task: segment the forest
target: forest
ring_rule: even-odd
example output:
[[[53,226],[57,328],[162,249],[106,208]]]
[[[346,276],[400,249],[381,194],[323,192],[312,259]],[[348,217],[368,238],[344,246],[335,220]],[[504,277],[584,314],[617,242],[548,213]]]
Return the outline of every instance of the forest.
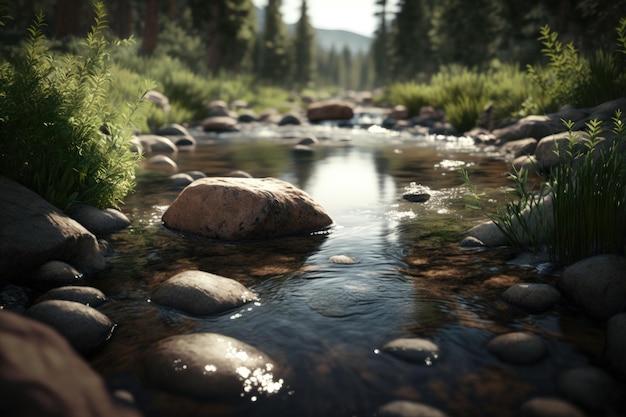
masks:
[[[123,39],[132,36],[136,39],[137,55],[144,57],[167,57],[177,60],[195,73],[206,75],[217,74],[252,75],[257,81],[268,85],[291,89],[335,87],[342,89],[365,90],[400,81],[424,81],[445,66],[457,65],[478,70],[485,70],[504,63],[516,65],[523,69],[526,64],[535,64],[542,59],[541,45],[537,40],[540,28],[546,24],[559,33],[564,43],[571,41],[583,52],[615,45],[615,29],[626,8],[626,0],[599,2],[595,0],[531,0],[523,2],[511,0],[401,0],[393,7],[389,0],[369,0],[376,3],[378,26],[369,53],[355,53],[347,48],[326,50],[317,47],[314,32],[309,22],[307,0],[302,0],[300,21],[289,31],[280,12],[282,0],[267,0],[263,27],[259,27],[252,0],[151,0],[145,1],[105,0],[111,36]],[[24,36],[36,13],[43,10],[47,25],[46,36],[60,41],[59,48],[69,48],[72,38],[86,35],[93,18],[92,2],[81,0],[14,0],[8,6],[9,19],[1,35],[3,44],[15,43]]]

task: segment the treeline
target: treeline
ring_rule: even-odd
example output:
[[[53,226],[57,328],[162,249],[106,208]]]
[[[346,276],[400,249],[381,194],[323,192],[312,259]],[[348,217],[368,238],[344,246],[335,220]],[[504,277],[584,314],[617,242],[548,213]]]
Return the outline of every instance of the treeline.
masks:
[[[346,89],[368,89],[397,81],[426,80],[445,66],[456,65],[483,70],[502,63],[533,64],[542,58],[541,45],[537,40],[540,28],[547,24],[559,33],[564,41],[571,41],[583,51],[614,45],[614,30],[626,7],[626,0],[617,0],[600,5],[596,0],[478,0],[401,0],[395,4],[388,0],[374,0],[379,24],[369,53],[355,53],[346,48],[326,50],[317,48],[314,31],[309,21],[307,0],[302,0],[300,18],[291,32],[287,29],[280,11],[282,0],[266,0],[264,27],[257,27],[257,17],[251,0],[105,0],[105,5],[109,18],[111,34],[119,38],[136,37],[138,41],[138,54],[149,57],[165,55],[177,59],[199,74],[250,74],[263,84],[287,88],[326,87],[334,86]],[[74,36],[84,36],[93,17],[91,2],[82,0],[13,0],[8,10],[13,19],[8,22],[4,42],[21,39],[37,11],[42,10],[46,16],[48,36],[57,39],[70,39]]]

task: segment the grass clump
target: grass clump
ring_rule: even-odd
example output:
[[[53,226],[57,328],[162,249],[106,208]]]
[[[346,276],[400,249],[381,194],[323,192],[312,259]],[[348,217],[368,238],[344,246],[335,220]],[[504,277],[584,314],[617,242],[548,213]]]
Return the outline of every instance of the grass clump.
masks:
[[[588,257],[600,254],[614,254],[623,255],[626,247],[626,162],[623,149],[626,127],[623,122],[621,110],[613,116],[615,138],[608,141],[600,137],[601,122],[595,119],[587,123],[588,139],[581,141],[579,132],[572,131],[573,123],[563,121],[570,134],[564,146],[557,146],[555,150],[559,162],[545,174],[536,170],[540,183],[534,183],[528,179],[528,171],[515,169],[510,176],[513,186],[508,191],[504,205],[498,208],[496,213],[489,216],[503,233],[512,246],[525,250],[535,251],[546,250],[553,261],[562,264],[569,264]],[[471,196],[470,206],[482,208],[476,188],[471,182],[467,171],[461,171],[461,177]]]
[[[103,4],[95,3],[95,22],[83,43],[83,54],[56,57],[51,54],[42,29],[45,25],[43,15],[39,14],[28,30],[29,34],[20,54],[0,64],[0,174],[10,178],[33,190],[62,210],[77,202],[103,208],[119,205],[135,185],[135,169],[138,158],[130,149],[131,127],[135,111],[144,93],[137,91],[135,102],[124,108],[113,109],[109,101],[111,78],[109,55],[110,44],[102,34],[107,28]]]

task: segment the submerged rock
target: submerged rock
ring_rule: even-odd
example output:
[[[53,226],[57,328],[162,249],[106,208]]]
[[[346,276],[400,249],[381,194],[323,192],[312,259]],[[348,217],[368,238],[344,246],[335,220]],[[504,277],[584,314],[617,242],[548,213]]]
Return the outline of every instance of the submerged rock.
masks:
[[[487,345],[487,350],[502,360],[506,362],[517,364],[530,364],[538,361],[548,355],[547,347],[541,337],[527,332],[514,332],[500,335],[491,339]]]
[[[506,301],[534,313],[539,313],[548,309],[554,305],[560,300],[561,296],[560,292],[552,286],[548,284],[536,283],[518,283],[509,288],[502,294],[502,298]]]
[[[415,402],[398,400],[386,404],[378,409],[377,415],[381,417],[446,417],[447,415],[436,408],[423,404]]]
[[[206,178],[197,180],[184,189],[162,216],[165,226],[171,229],[215,239],[234,241],[239,240],[261,239],[315,232],[330,226],[333,222],[325,210],[307,194],[303,191],[284,181],[272,178]]]
[[[429,340],[420,338],[398,338],[386,344],[382,347],[382,350],[400,358],[411,362],[422,363],[429,366],[431,365],[440,358],[440,350],[438,346]]]
[[[204,316],[219,313],[240,306],[256,299],[256,295],[237,281],[203,271],[185,271],[174,276],[163,283],[152,296],[152,301],[158,304],[174,308],[193,315]]]
[[[524,417],[585,417],[585,414],[580,410],[571,404],[558,398],[544,397],[536,397],[525,402],[521,407],[519,416]]]
[[[159,389],[186,396],[205,400],[211,398],[230,399],[234,400],[243,397],[256,400],[258,396],[264,396],[278,393],[282,388],[285,381],[277,376],[280,372],[272,359],[256,348],[234,338],[214,333],[198,333],[172,336],[160,341],[149,347],[142,357],[142,362],[146,382]]]

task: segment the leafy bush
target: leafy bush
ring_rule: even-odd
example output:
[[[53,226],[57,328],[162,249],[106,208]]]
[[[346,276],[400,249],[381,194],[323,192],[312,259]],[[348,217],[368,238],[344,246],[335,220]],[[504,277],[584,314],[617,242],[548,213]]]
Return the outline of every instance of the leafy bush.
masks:
[[[101,3],[95,3],[95,24],[84,41],[84,54],[80,56],[67,55],[63,58],[51,56],[42,31],[44,24],[43,15],[39,14],[31,27],[21,55],[0,65],[0,174],[13,179],[31,189],[63,210],[77,202],[89,204],[99,207],[118,206],[135,185],[134,174],[138,157],[130,151],[130,126],[142,92],[137,92],[134,104],[111,111],[109,99],[111,77],[108,51],[111,45],[102,35],[106,27],[104,9]]]

